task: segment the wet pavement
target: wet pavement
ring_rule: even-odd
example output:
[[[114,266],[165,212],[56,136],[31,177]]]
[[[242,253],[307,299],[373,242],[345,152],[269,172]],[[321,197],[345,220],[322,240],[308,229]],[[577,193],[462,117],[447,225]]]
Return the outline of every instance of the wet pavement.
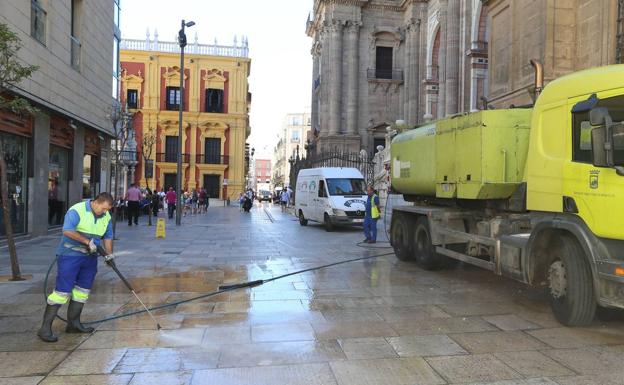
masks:
[[[624,323],[620,321],[598,322],[587,328],[564,328],[555,321],[543,294],[476,268],[461,265],[450,271],[428,272],[397,260],[383,242],[368,250],[355,245],[364,238],[357,229],[342,229],[328,234],[319,224],[300,227],[295,218],[266,203],[246,215],[233,207],[212,206],[208,214],[184,218],[180,229],[168,222],[166,240],[154,239],[155,227],[148,227],[143,217],[139,227],[118,223],[117,262],[149,307],[189,299],[217,290],[220,285],[264,279],[325,264],[373,255],[383,256],[286,277],[258,287],[227,292],[153,312],[164,329],[159,331],[146,313],[101,323],[91,335],[65,334],[63,322],[54,322],[60,341],[54,344],[40,342],[36,336],[44,306],[43,280],[58,240],[53,235],[18,245],[22,271],[34,277],[27,282],[0,282],[0,384],[238,384],[269,385],[456,384],[539,385],[624,384]],[[107,266],[102,264],[82,320],[89,321],[140,310],[140,305]],[[10,274],[5,248],[0,253],[0,275]],[[385,238],[380,225],[380,241]]]

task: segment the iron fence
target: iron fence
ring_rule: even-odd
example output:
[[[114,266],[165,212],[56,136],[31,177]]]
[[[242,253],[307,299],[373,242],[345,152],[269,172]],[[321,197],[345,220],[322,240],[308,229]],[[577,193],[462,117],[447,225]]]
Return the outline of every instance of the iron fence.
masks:
[[[297,177],[300,170],[304,169],[324,167],[336,167],[355,168],[359,170],[364,177],[367,184],[372,184],[374,180],[374,163],[366,152],[348,152],[338,149],[310,154],[305,158],[301,158],[297,157],[291,161],[290,176],[290,185],[294,191],[297,181]]]

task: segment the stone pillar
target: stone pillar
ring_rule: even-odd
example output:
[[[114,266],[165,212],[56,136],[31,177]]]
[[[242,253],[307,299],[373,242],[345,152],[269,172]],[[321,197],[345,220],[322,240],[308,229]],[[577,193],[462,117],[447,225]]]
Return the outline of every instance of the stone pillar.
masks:
[[[84,135],[85,131],[84,127],[80,126],[74,131],[74,140],[72,152],[68,155],[72,157],[72,178],[69,182],[69,197],[68,208],[74,204],[82,200],[83,186],[84,158]]]
[[[341,127],[341,110],[342,88],[342,68],[343,64],[342,59],[342,31],[343,25],[341,20],[333,20],[330,27],[331,35],[331,60],[330,67],[328,72],[332,74],[329,95],[330,110],[329,135],[339,135]]]
[[[418,120],[419,98],[419,92],[420,88],[418,83],[418,75],[420,71],[419,55],[418,54],[420,47],[420,19],[412,19],[408,25],[407,30],[406,38],[408,49],[409,64],[408,81],[407,95],[408,107],[407,114],[405,117],[408,125],[415,126]]]
[[[347,79],[348,83],[347,110],[347,133],[350,135],[357,135],[358,131],[358,121],[359,117],[358,112],[359,86],[359,30],[362,24],[360,21],[350,21],[347,27],[348,35],[348,70]]]
[[[320,32],[321,38],[321,54],[319,63],[320,67],[319,74],[321,78],[321,83],[319,91],[319,97],[320,101],[319,110],[320,136],[327,136],[329,132],[330,117],[329,98],[329,89],[332,78],[330,68],[330,25],[326,22],[323,26]]]
[[[437,118],[443,118],[445,115],[446,100],[445,90],[445,80],[447,52],[447,44],[445,43],[447,40],[447,14],[448,0],[440,0],[439,5],[439,20],[440,42],[438,61],[438,81],[439,87],[437,103]]]
[[[311,53],[313,58],[312,94],[311,97],[311,119],[312,133],[316,129],[320,129],[319,126],[320,122],[319,117],[319,102],[320,80],[320,53],[319,51],[320,45],[318,41],[314,43]]]
[[[35,236],[47,234],[48,226],[48,198],[49,158],[49,150],[50,144],[49,140],[50,122],[50,117],[45,113],[35,114],[34,121],[34,126],[32,142],[33,177],[29,180],[28,215],[28,231]]]
[[[460,26],[460,7],[459,0],[449,0],[448,4],[446,28],[447,33],[446,40],[446,66],[444,87],[445,101],[445,112],[447,115],[456,114],[458,110],[459,60]],[[444,44],[444,39],[440,41]]]

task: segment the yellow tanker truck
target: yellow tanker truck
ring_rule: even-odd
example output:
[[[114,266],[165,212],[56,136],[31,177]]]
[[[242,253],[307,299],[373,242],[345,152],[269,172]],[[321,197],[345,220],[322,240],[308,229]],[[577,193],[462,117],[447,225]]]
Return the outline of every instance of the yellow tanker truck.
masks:
[[[390,237],[396,256],[402,260],[413,260],[425,269],[439,269],[459,260],[532,285],[547,287],[555,317],[565,325],[585,325],[593,320],[597,306],[608,308],[624,308],[624,65],[615,65],[582,71],[557,79],[546,86],[532,107],[501,110],[488,110],[450,117],[399,134],[391,142],[391,188],[415,205],[393,208]]]

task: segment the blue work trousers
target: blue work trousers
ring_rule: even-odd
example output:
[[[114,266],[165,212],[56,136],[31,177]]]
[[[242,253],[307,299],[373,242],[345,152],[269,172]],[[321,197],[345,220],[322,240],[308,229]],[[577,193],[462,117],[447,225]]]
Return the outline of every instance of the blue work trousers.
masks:
[[[376,241],[377,235],[377,223],[378,219],[377,218],[373,219],[372,217],[366,216],[364,220],[364,224],[363,226],[364,230],[364,234],[366,239]]]
[[[97,256],[67,256],[59,255],[57,263],[58,270],[57,274],[55,291],[65,293],[71,293],[74,286],[90,290],[92,287],[97,271]]]

